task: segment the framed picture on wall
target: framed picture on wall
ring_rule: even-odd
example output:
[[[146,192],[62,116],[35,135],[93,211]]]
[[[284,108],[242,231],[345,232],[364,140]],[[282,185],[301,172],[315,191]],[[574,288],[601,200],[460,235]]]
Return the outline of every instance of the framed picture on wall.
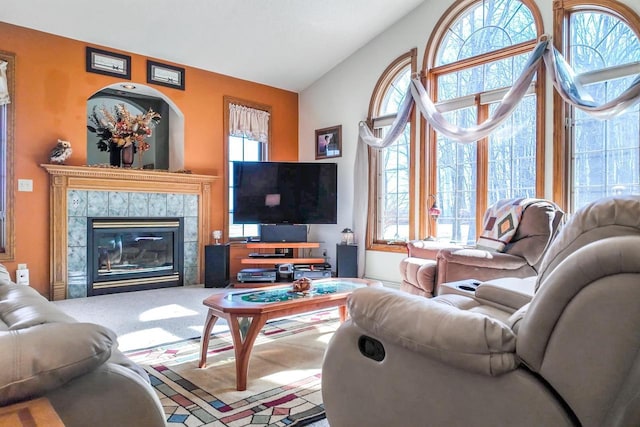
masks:
[[[131,56],[120,54],[90,47],[86,47],[86,71],[89,72],[112,76],[131,80]]]
[[[341,125],[315,130],[316,152],[315,158],[318,159],[340,157],[342,153],[341,146]]]
[[[171,65],[159,63],[151,60],[147,60],[147,82],[149,83],[161,85],[178,89],[185,90],[185,69]]]

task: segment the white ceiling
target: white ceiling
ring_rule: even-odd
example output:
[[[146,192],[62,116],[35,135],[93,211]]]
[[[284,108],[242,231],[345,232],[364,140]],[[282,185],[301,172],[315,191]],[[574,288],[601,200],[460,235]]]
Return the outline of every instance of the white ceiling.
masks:
[[[92,0],[3,0],[0,12],[0,20],[6,22],[91,43],[203,69],[296,92],[300,92],[425,0],[140,0],[111,0],[107,2]],[[185,80],[188,87],[188,74]]]

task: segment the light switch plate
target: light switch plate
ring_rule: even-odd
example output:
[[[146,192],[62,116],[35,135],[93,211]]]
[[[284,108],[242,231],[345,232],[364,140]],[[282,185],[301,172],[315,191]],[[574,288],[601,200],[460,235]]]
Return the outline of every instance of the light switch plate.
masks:
[[[32,192],[33,190],[33,180],[29,179],[18,179],[18,191],[28,192]]]

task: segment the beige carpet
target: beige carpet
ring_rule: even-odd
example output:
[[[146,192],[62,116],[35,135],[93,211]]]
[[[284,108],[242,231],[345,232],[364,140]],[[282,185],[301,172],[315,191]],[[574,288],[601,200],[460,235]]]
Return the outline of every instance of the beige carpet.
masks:
[[[119,348],[123,351],[145,348],[201,336],[207,311],[202,301],[213,293],[225,291],[227,289],[205,288],[200,285],[121,293],[56,301],[56,305],[68,314],[80,321],[100,324],[113,330],[118,336]],[[224,320],[219,320],[214,328],[213,333],[229,329]]]

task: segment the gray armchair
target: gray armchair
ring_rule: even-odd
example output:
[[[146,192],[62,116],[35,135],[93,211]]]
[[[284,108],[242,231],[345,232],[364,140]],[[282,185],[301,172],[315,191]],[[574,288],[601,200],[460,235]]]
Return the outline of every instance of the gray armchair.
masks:
[[[516,233],[503,251],[497,252],[472,247],[423,241],[412,241],[407,244],[408,256],[400,262],[400,271],[402,280],[401,289],[406,292],[427,297],[437,295],[439,284],[473,278],[483,281],[503,277],[524,277],[535,276],[545,251],[555,236],[564,216],[564,212],[551,202],[541,199],[527,206],[524,210]]]
[[[553,242],[541,263],[533,299],[518,310],[499,309],[489,303],[460,295],[445,295],[429,299],[386,288],[370,288],[355,290],[348,303],[350,319],[339,328],[329,343],[323,363],[322,392],[328,420],[332,427],[359,426],[585,426],[640,426],[640,225],[640,196],[602,199],[577,212]]]

